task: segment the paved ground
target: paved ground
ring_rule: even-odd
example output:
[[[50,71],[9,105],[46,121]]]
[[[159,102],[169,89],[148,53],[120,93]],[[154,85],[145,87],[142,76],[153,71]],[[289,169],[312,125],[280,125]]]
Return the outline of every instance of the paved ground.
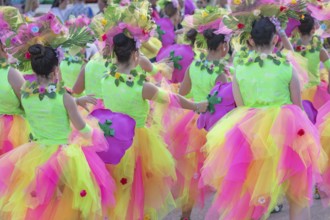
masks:
[[[311,209],[311,220],[330,220],[330,208],[323,208],[323,207],[320,200],[315,200],[313,205]],[[288,204],[284,201],[284,207],[281,213],[273,214],[270,216],[269,220],[289,220],[289,208]],[[193,211],[192,216],[192,220],[204,220],[204,217],[209,206],[212,198],[208,198],[207,204],[205,208],[204,209],[196,208]],[[174,211],[168,216],[163,220],[179,220],[180,218],[180,214],[182,214],[178,211]]]

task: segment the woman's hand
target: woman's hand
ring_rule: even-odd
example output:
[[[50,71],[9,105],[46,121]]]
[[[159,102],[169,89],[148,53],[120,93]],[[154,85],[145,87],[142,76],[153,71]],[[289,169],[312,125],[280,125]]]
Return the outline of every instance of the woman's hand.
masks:
[[[88,105],[89,104],[91,104],[96,105],[97,103],[97,98],[96,100],[95,95],[86,95],[88,96],[84,96],[76,99],[76,104],[82,107],[87,111],[89,112]]]
[[[195,111],[198,113],[202,113],[206,112],[209,104],[208,101],[204,101],[204,102],[195,103],[195,107],[196,107]]]

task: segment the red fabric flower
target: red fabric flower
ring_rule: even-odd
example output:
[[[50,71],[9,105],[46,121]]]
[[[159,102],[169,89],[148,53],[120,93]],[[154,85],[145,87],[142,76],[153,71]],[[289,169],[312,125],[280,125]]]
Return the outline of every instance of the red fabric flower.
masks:
[[[37,196],[36,191],[31,191],[33,192],[30,192],[31,197],[35,198]]]
[[[281,6],[280,9],[281,12],[285,11],[286,9],[287,11],[287,7],[283,6]]]
[[[80,193],[81,198],[82,197],[85,197],[87,194],[86,190],[82,190]]]
[[[238,24],[237,25],[238,30],[239,29],[242,29],[246,26],[244,24],[240,23]]]
[[[148,34],[149,36],[149,32],[145,30],[142,31],[143,35],[147,36]]]
[[[296,49],[298,52],[302,50],[302,46],[297,46]]]
[[[297,134],[300,136],[303,136],[305,133],[304,129],[300,129]]]
[[[126,185],[128,181],[127,180],[126,178],[122,178],[120,181],[120,182],[122,185]]]
[[[107,35],[105,34],[103,35],[102,36],[102,40],[105,41],[107,40]]]
[[[31,54],[28,52],[25,53],[25,58],[28,59],[32,58],[31,57]]]

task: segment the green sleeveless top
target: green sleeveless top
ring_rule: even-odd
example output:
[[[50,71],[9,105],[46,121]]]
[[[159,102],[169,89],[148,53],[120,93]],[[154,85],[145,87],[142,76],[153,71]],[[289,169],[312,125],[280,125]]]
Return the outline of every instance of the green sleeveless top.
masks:
[[[22,89],[22,104],[25,110],[26,117],[31,127],[32,132],[35,140],[40,143],[49,145],[54,144],[67,144],[69,135],[71,131],[70,123],[68,115],[66,109],[64,105],[63,96],[65,94],[65,90],[63,87],[63,83],[55,84],[50,84],[45,88],[38,86],[36,82],[31,83],[27,82]]]
[[[83,55],[79,53],[78,55],[74,56],[73,56],[66,54],[65,59],[61,62],[60,67],[61,72],[62,76],[62,80],[64,81],[65,86],[71,89],[72,89],[75,84],[77,79],[79,75],[84,62],[83,59],[84,59]]]
[[[20,107],[20,102],[15,93],[12,87],[9,82],[8,78],[10,67],[8,66],[2,66],[0,69],[0,114],[14,115],[23,114],[23,110]]]
[[[289,88],[292,76],[292,68],[283,56],[279,52],[277,55],[273,54],[268,56],[264,54],[260,55],[252,52],[247,59],[240,60],[239,64],[236,68],[236,77],[245,107],[246,106],[254,108],[270,106],[280,106],[288,104],[292,104]]]
[[[101,81],[108,69],[109,61],[107,64],[107,60],[106,60],[99,54],[97,54],[93,56],[93,57],[87,64],[85,67],[85,90],[86,94],[94,94],[96,98],[102,98],[102,92]]]
[[[189,68],[189,73],[191,81],[191,94],[194,101],[198,102],[205,101],[208,95],[214,86],[218,76],[224,73],[224,69],[226,65],[226,61],[207,61],[204,53],[200,53],[199,59],[195,59]]]
[[[139,74],[136,70],[131,71],[130,75],[118,73],[114,64],[110,73],[103,78],[102,83],[102,90],[105,107],[112,111],[126,114],[133,118],[136,122],[136,127],[144,127],[150,110],[149,102],[142,97],[143,85],[147,76],[143,74]]]
[[[294,48],[296,52],[300,53],[301,55],[307,59],[308,63],[307,65],[308,69],[309,82],[306,88],[314,86],[319,85],[321,81],[320,76],[320,52],[322,48],[322,43],[321,39],[317,36],[313,36],[312,40],[309,45],[305,46],[301,44],[303,43],[299,39],[295,44]]]

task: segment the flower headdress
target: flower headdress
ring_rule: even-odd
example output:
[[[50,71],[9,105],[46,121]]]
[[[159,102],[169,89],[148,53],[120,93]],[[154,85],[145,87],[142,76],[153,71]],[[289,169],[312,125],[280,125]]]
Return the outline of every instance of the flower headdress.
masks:
[[[321,25],[320,26],[322,37],[326,38],[329,37],[330,37],[330,2],[325,2],[321,0],[310,0],[307,6],[308,11],[310,12],[312,17],[319,21],[320,21]]]
[[[103,15],[100,15],[94,18],[90,26],[94,32],[99,38],[102,43],[103,51],[103,56],[110,56],[113,48],[113,39],[116,35],[120,33],[124,33],[128,37],[133,38],[136,42],[137,48],[142,44],[140,43],[146,42],[149,38],[153,36],[156,26],[150,15],[149,3],[145,1],[143,2],[133,2],[127,6],[120,7],[113,5],[108,6],[108,7]]]
[[[68,18],[70,19],[65,22],[65,24],[66,26],[70,28],[70,27],[74,26],[81,27],[81,28],[87,26],[91,23],[91,19],[84,15],[81,15],[77,17],[73,17],[75,16]]]
[[[21,24],[18,28],[15,35],[10,38],[6,41],[6,48],[9,54],[10,54],[17,59],[17,68],[23,71],[27,71],[31,68],[30,57],[28,50],[31,45],[37,44],[41,44],[45,46],[49,46],[55,49],[60,47],[65,48],[70,48],[74,46],[80,47],[84,47],[88,42],[93,42],[94,38],[86,28],[87,27],[72,27],[68,28],[61,23],[54,14],[48,13],[40,17],[32,19],[28,19],[27,23]]]
[[[226,26],[231,29],[236,31],[239,35],[240,39],[240,43],[242,43],[249,39],[252,29],[252,25],[254,21],[259,19],[262,17],[270,17],[275,26],[279,26],[285,30],[289,17],[298,20],[303,15],[306,3],[302,1],[293,0],[288,3],[281,3],[268,0],[258,1],[257,3],[247,0],[243,4],[241,0],[233,0],[236,4],[232,14],[224,17],[223,21]]]
[[[0,39],[3,44],[5,44],[7,38],[15,34],[15,30],[18,28],[19,24],[23,23],[23,18],[20,13],[18,9],[13,7],[7,6],[3,7],[0,7]]]
[[[216,7],[208,6],[204,9],[200,10],[196,10],[195,14],[190,16],[186,16],[184,22],[183,20],[183,25],[186,29],[190,29],[192,28],[196,30],[197,31],[196,42],[196,46],[200,48],[205,48],[206,44],[205,40],[203,36],[203,32],[208,29],[215,29],[214,33],[219,34],[223,34],[229,36],[231,32],[231,30],[225,27],[223,24],[222,20],[223,16],[228,15],[227,11],[223,9]]]

